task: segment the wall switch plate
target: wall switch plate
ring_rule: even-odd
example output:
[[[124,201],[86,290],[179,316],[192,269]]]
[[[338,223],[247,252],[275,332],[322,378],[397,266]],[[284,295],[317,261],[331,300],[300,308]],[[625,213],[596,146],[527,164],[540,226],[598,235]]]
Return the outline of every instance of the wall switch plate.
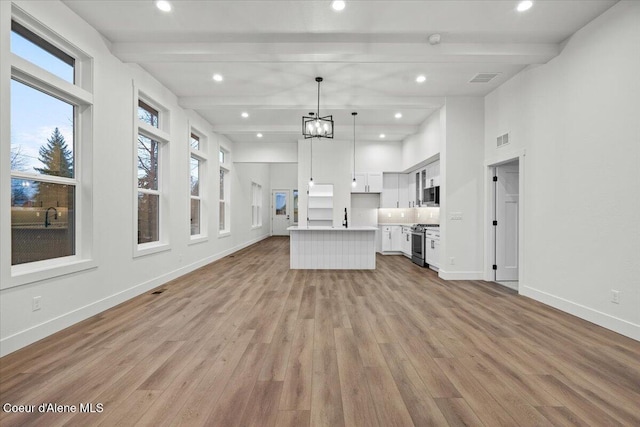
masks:
[[[404,218],[405,216],[404,212],[401,212],[401,217]]]
[[[617,304],[621,303],[620,302],[620,291],[616,290],[612,290],[611,293],[611,302]]]
[[[33,298],[32,303],[32,311],[37,311],[41,309],[41,296],[37,296]]]
[[[450,220],[461,220],[463,219],[463,215],[462,212],[451,212],[450,215]]]

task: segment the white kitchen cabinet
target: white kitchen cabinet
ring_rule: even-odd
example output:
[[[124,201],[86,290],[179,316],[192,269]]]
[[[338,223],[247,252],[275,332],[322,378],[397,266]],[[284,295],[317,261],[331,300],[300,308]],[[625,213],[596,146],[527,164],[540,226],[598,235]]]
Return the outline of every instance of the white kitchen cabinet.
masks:
[[[440,240],[438,239],[439,240],[435,240],[434,245],[433,263],[432,265],[437,268],[439,269],[440,265]]]
[[[367,173],[363,173],[355,172],[356,182],[356,186],[352,188],[351,193],[381,193],[383,189],[383,174],[380,172]]]
[[[396,252],[401,252],[402,250],[402,227],[400,226],[391,226],[391,251]]]
[[[409,207],[416,207],[416,184],[413,172],[408,174],[406,174],[408,183],[407,194],[408,201],[409,205]]]
[[[429,188],[439,186],[440,176],[440,161],[438,160],[427,165],[425,169],[425,173],[424,188]]]
[[[415,193],[414,206],[417,207],[421,206],[423,194],[422,189],[421,170],[417,170],[413,172],[413,175],[414,187]]]
[[[438,269],[440,265],[440,230],[427,230],[425,233],[425,262],[431,267]]]
[[[394,173],[383,173],[383,190],[381,194],[380,205],[381,208],[398,208],[398,174]]]
[[[387,226],[383,226],[381,236],[382,240],[381,245],[381,249],[383,253],[396,252],[402,252],[402,227],[398,225],[389,225]]]
[[[411,250],[412,252],[411,243],[412,236],[411,233],[411,227],[407,226],[402,226],[401,246],[401,250],[403,254],[409,257],[411,257]]]
[[[409,179],[407,174],[385,173],[383,175],[383,190],[381,196],[381,208],[406,208],[410,207],[407,189]]]
[[[411,207],[409,203],[409,195],[408,191],[409,175],[407,174],[398,174],[398,206],[401,208],[406,208]]]

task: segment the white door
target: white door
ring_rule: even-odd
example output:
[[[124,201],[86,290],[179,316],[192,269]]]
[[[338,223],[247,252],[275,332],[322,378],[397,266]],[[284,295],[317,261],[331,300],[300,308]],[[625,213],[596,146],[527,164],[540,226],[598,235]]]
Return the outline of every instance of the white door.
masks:
[[[287,229],[291,224],[290,208],[289,203],[289,190],[272,190],[272,204],[271,208],[272,226],[272,235],[289,235],[289,231]]]
[[[495,281],[518,281],[518,223],[519,199],[519,164],[508,164],[496,167],[497,182],[495,187],[496,207],[495,245],[496,268]]]

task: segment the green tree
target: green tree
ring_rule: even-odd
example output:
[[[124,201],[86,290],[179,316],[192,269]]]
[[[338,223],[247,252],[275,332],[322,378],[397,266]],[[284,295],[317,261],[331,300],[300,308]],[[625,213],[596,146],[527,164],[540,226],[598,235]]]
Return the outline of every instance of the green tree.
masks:
[[[49,175],[72,178],[73,176],[73,153],[70,151],[64,138],[56,126],[51,136],[47,141],[47,144],[42,146],[39,151],[39,159],[45,167],[39,168],[33,168],[38,172],[42,174]]]
[[[57,127],[56,127],[45,145],[41,146],[39,152],[39,160],[44,166],[39,168],[33,168],[38,172],[45,175],[73,178],[73,153],[68,147],[64,138]],[[41,182],[40,181],[35,198],[36,206],[40,206],[44,208],[51,207],[66,207],[71,208],[70,204],[73,204],[74,191],[74,187],[66,185]]]

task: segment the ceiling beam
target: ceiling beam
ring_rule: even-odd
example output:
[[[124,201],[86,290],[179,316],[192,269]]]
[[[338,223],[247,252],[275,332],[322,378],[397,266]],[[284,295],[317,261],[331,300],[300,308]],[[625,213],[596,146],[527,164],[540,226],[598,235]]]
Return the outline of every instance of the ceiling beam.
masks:
[[[256,43],[205,43],[201,42],[169,43],[134,42],[122,42],[112,44],[111,51],[124,62],[142,63],[169,62],[227,62],[240,63],[245,62],[356,63],[488,63],[511,64],[544,64],[560,53],[560,45],[553,43],[445,43],[433,46],[425,43]]]
[[[212,131],[227,135],[255,134],[259,132],[265,134],[298,134],[301,138],[302,130],[301,123],[296,125],[234,125],[223,125],[213,126]],[[401,135],[403,136],[418,133],[419,126],[407,125],[356,125],[356,133],[378,134],[383,133],[390,136],[395,135]],[[353,125],[334,125],[334,134],[351,135],[353,131]]]
[[[177,100],[180,106],[187,109],[202,110],[237,108],[248,108],[256,110],[262,109],[267,110],[281,109],[288,110],[313,111],[317,108],[317,104],[298,104],[283,96],[265,97],[244,96],[232,97],[198,96],[192,97],[181,97]],[[343,103],[332,98],[333,103],[321,105],[322,111],[335,110],[348,110],[352,111],[367,110],[374,110],[401,109],[408,110],[417,109],[422,110],[437,109],[445,105],[445,97],[396,97],[391,96],[387,97],[359,97],[355,102],[345,98]]]

